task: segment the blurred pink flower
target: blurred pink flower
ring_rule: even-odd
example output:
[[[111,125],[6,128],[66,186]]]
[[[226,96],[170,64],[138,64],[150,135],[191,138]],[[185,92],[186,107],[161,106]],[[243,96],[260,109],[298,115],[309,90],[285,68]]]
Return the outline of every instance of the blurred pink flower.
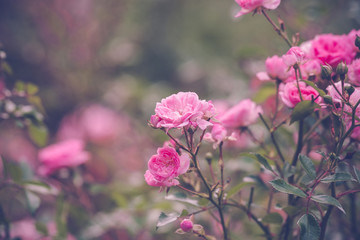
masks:
[[[303,100],[312,100],[312,98],[316,98],[315,102],[318,103],[322,100],[319,96],[318,98],[319,93],[313,88],[311,86],[307,86],[304,82],[299,82],[299,90],[297,86],[297,82],[293,81],[285,84],[281,84],[280,87],[279,91],[279,95],[281,99],[285,105],[291,108],[294,108],[301,100],[299,92],[300,88],[301,95]]]
[[[316,76],[320,74],[321,72],[321,62],[317,59],[311,59],[303,63],[300,67],[302,71],[303,75],[303,77]]]
[[[152,156],[148,162],[148,166],[149,170],[147,170],[144,176],[146,181],[148,185],[153,186],[165,186],[169,187],[171,186],[178,185],[179,181],[176,179],[179,175],[183,174],[188,170],[190,162],[190,157],[186,154],[182,154],[181,156],[176,152],[174,148],[168,147],[163,147],[157,149],[157,154]]]
[[[266,68],[266,72],[261,72],[257,74],[257,78],[260,80],[264,81],[272,79],[274,79],[282,81],[286,81],[289,76],[290,76],[291,72],[288,67],[284,62],[282,58],[276,55],[267,58],[265,62]]]
[[[351,46],[353,47],[355,52],[359,52],[360,51],[358,47],[356,47],[355,42],[356,36],[360,36],[360,30],[359,30],[354,29],[350,31],[348,35],[350,42]]]
[[[285,53],[282,57],[283,62],[289,67],[296,65],[294,64],[299,64],[303,62],[305,59],[305,54],[302,50],[301,48],[296,46],[297,47],[291,47],[286,54]]]
[[[156,104],[155,113],[151,118],[150,123],[153,127],[160,128],[165,128],[169,129],[173,128],[192,127],[196,128],[197,126],[203,130],[212,125],[209,120],[216,114],[215,108],[211,101],[199,100],[198,95],[192,92],[180,92],[161,100],[161,102]]]
[[[324,34],[316,36],[314,40],[312,41],[312,45],[310,51],[310,58],[318,59],[324,64],[328,63],[330,65],[334,68],[342,61],[346,62],[348,65],[352,62],[356,54],[353,47],[354,43],[351,43],[349,37],[345,35]]]
[[[330,85],[326,88],[328,95],[332,97],[332,101],[335,103],[341,103],[342,101],[342,99],[338,92],[342,93],[342,88],[341,81],[334,83],[336,90],[333,85]],[[346,83],[344,85],[345,87],[350,86],[350,84]]]
[[[270,9],[272,10],[277,8],[279,6],[280,2],[280,0],[235,0],[235,1],[241,8],[241,9],[235,16],[235,17],[239,17],[243,15],[251,12],[258,9],[264,7],[262,8]]]
[[[185,232],[190,232],[193,228],[193,222],[189,219],[184,219],[180,224],[180,228]]]
[[[68,167],[75,167],[82,164],[90,159],[90,154],[84,150],[84,141],[77,139],[70,139],[46,147],[40,150],[38,154],[38,157],[41,164],[39,171],[41,175],[49,176],[56,171],[61,168]]]
[[[222,123],[225,128],[233,128],[246,127],[256,122],[259,116],[259,113],[263,113],[263,111],[261,107],[256,104],[256,103],[249,99],[246,99],[241,101],[236,105],[231,108],[219,116],[218,117],[219,121]]]
[[[357,86],[360,86],[360,57],[359,59],[355,59],[348,67],[348,76],[349,82]]]
[[[75,138],[82,139],[85,141],[89,141],[98,144],[107,144],[114,140],[118,137],[121,125],[124,124],[120,116],[116,112],[111,109],[106,107],[99,104],[93,104],[86,107],[81,108],[70,115],[66,116],[62,121],[57,135],[59,139],[64,139]]]
[[[57,232],[56,225],[54,222],[47,224],[48,236],[45,236],[37,231],[36,226],[36,222],[32,219],[22,219],[24,220],[17,221],[12,223],[11,228],[10,234],[12,238],[21,238],[21,240],[35,240],[33,239],[42,240],[50,240],[54,238],[52,237],[55,237]],[[75,240],[75,239],[72,235],[68,234],[66,240]]]

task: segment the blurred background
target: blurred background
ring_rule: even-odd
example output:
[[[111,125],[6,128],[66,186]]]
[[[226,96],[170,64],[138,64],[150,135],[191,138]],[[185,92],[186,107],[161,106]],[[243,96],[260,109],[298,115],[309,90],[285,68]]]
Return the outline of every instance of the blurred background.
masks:
[[[105,1],[85,0],[68,1],[60,0],[0,0],[0,41],[7,55],[7,60],[14,74],[6,82],[11,86],[17,80],[36,84],[45,109],[45,123],[49,131],[48,144],[67,138],[86,135],[87,147],[92,154],[92,160],[86,166],[85,181],[92,183],[89,189],[94,212],[80,207],[75,211],[69,211],[68,232],[86,239],[166,239],[177,227],[171,226],[155,231],[156,222],[160,212],[183,207],[163,199],[164,194],[159,194],[158,189],[145,185],[143,178],[148,159],[166,139],[163,134],[148,127],[146,122],[153,113],[156,102],[169,95],[181,91],[195,91],[201,99],[222,100],[234,103],[246,97],[256,98],[256,86],[255,73],[264,69],[264,59],[275,54],[280,55],[287,51],[287,46],[276,34],[263,16],[250,14],[238,19],[232,18],[239,9],[233,0],[109,0]],[[360,0],[284,0],[276,11],[268,12],[275,22],[278,16],[282,18],[289,33],[299,32],[301,41],[308,40],[321,33],[347,34],[352,28],[360,29]],[[20,129],[8,124],[1,124],[0,149],[2,155],[15,161],[36,164],[37,146]],[[48,217],[46,213],[49,206],[42,206],[36,213],[36,221],[45,221]],[[33,217],[21,212],[10,216],[14,222]],[[172,239],[183,239],[176,235]]]

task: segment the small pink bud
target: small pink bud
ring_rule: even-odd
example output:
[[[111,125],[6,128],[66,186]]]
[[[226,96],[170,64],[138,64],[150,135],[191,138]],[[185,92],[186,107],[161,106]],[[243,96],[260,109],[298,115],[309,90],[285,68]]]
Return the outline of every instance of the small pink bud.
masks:
[[[185,232],[190,232],[193,228],[193,222],[189,219],[184,219],[180,224],[180,228]]]

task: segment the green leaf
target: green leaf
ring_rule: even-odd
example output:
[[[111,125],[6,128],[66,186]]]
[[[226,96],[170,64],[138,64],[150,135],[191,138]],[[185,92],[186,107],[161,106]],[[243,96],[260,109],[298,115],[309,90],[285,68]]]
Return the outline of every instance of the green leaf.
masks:
[[[276,179],[274,180],[269,182],[275,189],[281,192],[295,195],[301,197],[305,198],[307,195],[300,189],[287,183],[282,179]]]
[[[252,99],[253,101],[257,103],[261,103],[265,102],[268,98],[276,94],[276,89],[273,85],[269,85],[261,88]]]
[[[262,220],[262,222],[267,223],[277,224],[281,224],[283,221],[283,220],[282,216],[278,213],[274,212],[275,213],[270,213],[265,216]]]
[[[46,127],[42,125],[38,126],[33,124],[28,127],[28,133],[32,141],[40,147],[42,147],[46,145],[48,138],[48,132]]]
[[[307,157],[303,155],[301,155],[300,154],[299,159],[301,163],[301,164],[305,171],[312,180],[314,180],[316,177],[316,172],[315,167],[312,161]]]
[[[37,209],[40,205],[41,201],[39,197],[35,194],[30,191],[25,191],[26,201],[26,205],[27,203],[28,208],[33,215]]]
[[[304,119],[308,116],[313,113],[315,109],[320,107],[318,104],[310,100],[304,100],[306,101],[299,102],[295,107],[291,115],[291,119],[290,124],[291,124],[296,121],[298,121]]]
[[[300,240],[318,240],[320,236],[320,232],[321,230],[319,224],[315,218],[310,214],[305,214],[298,220],[297,224],[300,226]]]
[[[39,89],[38,88],[35,84],[29,83],[26,85],[26,90],[29,95],[36,95],[34,94],[38,93]]]
[[[327,94],[314,83],[310,81],[306,80],[303,80],[305,83],[313,88],[318,92],[321,97],[322,97]]]
[[[311,198],[312,200],[320,203],[332,205],[336,207],[340,210],[345,214],[346,214],[345,211],[339,201],[332,197],[327,195],[315,195],[311,196]]]
[[[35,224],[36,230],[46,236],[48,235],[48,230],[46,224],[45,224],[41,222],[37,221]]]
[[[240,190],[246,186],[255,184],[255,182],[242,182],[238,184],[230,189],[227,193],[227,197],[229,198],[240,191]]]
[[[301,212],[302,210],[301,208],[292,206],[287,206],[282,209],[289,215],[287,216],[293,217]]]
[[[165,197],[166,200],[178,201],[181,202],[188,203],[195,206],[199,206],[198,204],[198,200],[193,199],[188,197],[185,193],[181,192],[175,192],[177,193],[166,196]]]
[[[339,181],[357,181],[348,173],[335,173],[335,174],[327,176],[322,179],[321,180],[322,183],[341,182]]]
[[[358,170],[354,165],[353,169],[354,167],[354,172],[357,180],[360,184],[360,170]]]
[[[183,209],[180,215],[180,217],[184,217],[190,214],[189,213],[186,209]]]
[[[273,170],[270,165],[269,163],[269,159],[268,159],[262,155],[257,153],[245,153],[241,155],[244,156],[249,157],[251,158],[258,161],[261,164],[267,169],[273,172]]]
[[[176,213],[172,213],[168,214],[168,215],[163,212],[161,212],[161,214],[159,216],[156,227],[156,230],[160,227],[168,224],[177,220],[180,215],[181,214]]]
[[[287,162],[286,161],[283,168],[283,172],[284,178],[287,178],[294,175],[296,171],[296,168]]]

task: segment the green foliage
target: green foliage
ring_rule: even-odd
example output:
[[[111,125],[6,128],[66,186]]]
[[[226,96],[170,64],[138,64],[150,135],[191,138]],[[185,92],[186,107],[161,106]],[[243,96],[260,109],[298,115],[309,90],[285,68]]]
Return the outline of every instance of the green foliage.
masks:
[[[339,201],[332,197],[327,195],[312,195],[311,198],[312,200],[320,203],[332,205],[336,207],[340,210],[345,214],[346,214],[345,211],[339,202]]]
[[[294,123],[293,122],[305,119],[305,118],[313,113],[316,108],[320,108],[320,106],[316,103],[311,100],[305,100],[298,103],[293,110],[292,114],[291,115],[291,119],[290,124]]]
[[[291,194],[301,197],[305,198],[307,195],[300,189],[294,186],[287,183],[282,179],[276,179],[274,180],[269,182],[275,189],[279,191],[284,193]]]
[[[299,155],[300,162],[303,168],[309,177],[313,180],[316,178],[316,172],[315,167],[312,161],[307,157],[303,155]]]
[[[164,212],[160,212],[162,213],[160,214],[156,225],[156,229],[158,229],[158,228],[173,222],[177,220],[180,215],[181,214],[176,213],[172,213],[166,214]]]
[[[300,229],[300,239],[303,240],[318,240],[320,236],[320,228],[319,224],[313,215],[309,214],[305,214],[298,220],[297,224],[299,225]]]
[[[327,176],[321,179],[321,182],[324,183],[338,182],[345,181],[356,181],[349,173],[345,173],[341,172],[342,173],[336,173],[332,175]]]
[[[275,213],[270,213],[265,216],[262,220],[262,222],[266,223],[275,224],[280,224],[284,221],[283,220],[282,216],[278,213],[274,212]]]

